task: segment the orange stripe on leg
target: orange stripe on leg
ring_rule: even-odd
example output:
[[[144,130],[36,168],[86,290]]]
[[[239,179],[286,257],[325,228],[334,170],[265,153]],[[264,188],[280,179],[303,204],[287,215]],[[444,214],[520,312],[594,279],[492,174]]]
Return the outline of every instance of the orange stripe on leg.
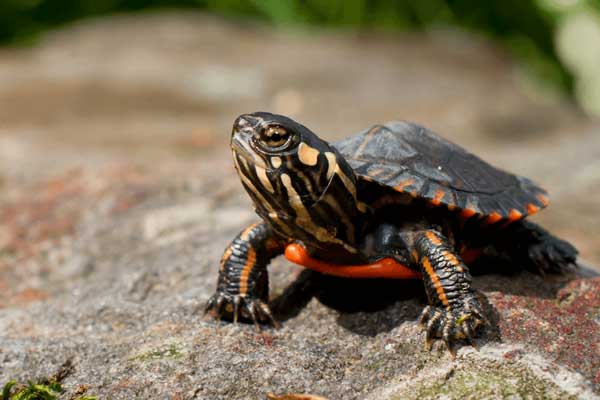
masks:
[[[247,292],[248,288],[248,280],[251,272],[255,265],[256,261],[256,254],[255,250],[251,247],[249,247],[246,262],[242,271],[240,275],[240,284],[239,282],[240,290],[240,295],[245,296]]]
[[[423,257],[421,262],[425,270],[432,282],[437,293],[439,299],[445,307],[449,306],[449,303],[443,288],[440,283],[439,278],[435,272],[428,258],[427,257]]]
[[[225,266],[225,264],[229,259],[232,253],[232,249],[230,245],[225,251],[222,257],[220,265],[220,269],[223,270]]]
[[[256,222],[248,227],[241,233],[240,237],[243,241],[247,241],[251,232],[258,224]]]
[[[454,254],[448,251],[443,251],[442,254],[447,262],[448,262],[460,272],[463,272],[463,267],[462,269],[461,263]]]
[[[427,239],[433,244],[436,245],[442,245],[442,243],[440,239],[436,234],[431,231],[427,231],[426,234]]]

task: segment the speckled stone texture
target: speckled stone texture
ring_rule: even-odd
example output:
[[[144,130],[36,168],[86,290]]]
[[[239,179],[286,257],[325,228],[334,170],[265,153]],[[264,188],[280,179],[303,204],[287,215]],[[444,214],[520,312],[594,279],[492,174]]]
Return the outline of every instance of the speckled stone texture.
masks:
[[[228,147],[230,124],[239,113],[263,109],[292,115],[332,141],[376,122],[403,118],[425,124],[497,165],[533,178],[549,189],[554,203],[535,220],[579,246],[584,264],[600,266],[600,163],[600,122],[583,117],[566,103],[539,103],[516,84],[521,80],[504,54],[484,42],[453,32],[438,32],[425,36],[346,35],[334,33],[283,32],[192,14],[153,14],[85,21],[50,34],[32,49],[0,49],[0,381],[49,378],[70,362],[72,366],[64,379],[65,400],[79,388],[102,399],[265,399],[267,393],[310,393],[332,399],[357,399],[600,398],[600,279],[592,267],[567,276],[538,276],[509,265],[474,265],[475,287],[489,299],[488,312],[495,326],[477,341],[479,350],[463,346],[454,361],[440,345],[428,353],[416,321],[426,299],[420,282],[346,280],[318,275],[277,259],[270,268],[272,305],[284,328],[257,333],[252,325],[220,323],[202,317],[202,307],[215,288],[218,264],[223,248],[240,229],[257,219],[234,172]]]

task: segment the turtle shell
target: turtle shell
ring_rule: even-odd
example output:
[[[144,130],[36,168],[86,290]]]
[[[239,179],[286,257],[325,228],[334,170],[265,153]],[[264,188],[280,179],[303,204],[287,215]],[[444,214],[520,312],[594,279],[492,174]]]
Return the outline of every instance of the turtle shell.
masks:
[[[492,224],[502,220],[518,220],[536,212],[548,205],[547,192],[528,179],[497,169],[459,146],[448,141],[437,134],[417,124],[405,122],[391,122],[383,125],[377,125],[355,136],[334,143],[334,147],[344,156],[359,178],[392,188],[398,192],[408,193],[415,197],[424,199],[434,206],[444,206],[466,218],[476,217],[485,218]]]

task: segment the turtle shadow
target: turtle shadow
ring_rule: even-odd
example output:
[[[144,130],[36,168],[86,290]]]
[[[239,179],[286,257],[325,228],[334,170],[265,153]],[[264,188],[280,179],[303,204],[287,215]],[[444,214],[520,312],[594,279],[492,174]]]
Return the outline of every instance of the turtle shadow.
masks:
[[[337,322],[346,329],[355,333],[366,336],[374,336],[382,332],[389,332],[403,322],[416,320],[420,314],[422,308],[426,302],[426,297],[422,283],[418,280],[358,279],[344,278],[321,274],[310,270],[303,270],[297,279],[286,288],[283,293],[271,302],[272,309],[277,319],[283,321],[296,317],[305,307],[314,298],[327,307],[338,311]],[[395,309],[390,312],[389,308]]]
[[[526,297],[533,297],[543,299],[555,299],[561,289],[573,280],[586,276],[588,270],[584,269],[575,269],[567,271],[563,273],[552,273],[542,274],[537,271],[532,271],[510,262],[492,257],[483,258],[469,265],[470,271],[473,278],[473,287],[478,290],[486,292],[492,292],[496,291],[505,294]]]
[[[336,322],[353,333],[365,336],[375,336],[380,333],[390,331],[406,321],[416,321],[422,310],[427,304],[427,299],[422,282],[418,280],[360,279],[342,278],[323,274],[310,270],[304,270],[283,292],[270,303],[276,318],[283,322],[298,315],[314,297],[324,305],[339,312]],[[506,294],[542,298],[556,298],[558,291],[572,280],[580,276],[576,274],[553,274],[545,276],[530,272],[506,262],[495,259],[483,259],[469,266],[474,277],[474,288],[480,292],[480,298],[491,326],[487,328],[478,341],[501,341],[501,334],[498,328],[499,314],[493,306],[481,292],[498,291]]]

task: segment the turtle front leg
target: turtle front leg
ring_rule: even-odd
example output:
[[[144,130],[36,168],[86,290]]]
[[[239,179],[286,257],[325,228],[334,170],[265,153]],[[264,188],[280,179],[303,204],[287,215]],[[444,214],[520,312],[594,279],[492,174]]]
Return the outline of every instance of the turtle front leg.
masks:
[[[469,343],[480,327],[487,323],[480,303],[471,288],[471,277],[467,267],[446,239],[440,233],[433,230],[427,230],[418,234],[414,241],[415,250],[413,254],[421,268],[425,287],[430,304],[424,309],[419,322],[426,332],[426,345],[430,350],[432,338],[442,338],[448,349],[454,357],[452,343],[457,340],[466,339]]]
[[[276,326],[277,324],[273,317],[268,305],[268,277],[267,266],[271,259],[283,253],[285,245],[281,240],[277,238],[266,224],[261,222],[250,226],[237,235],[225,251],[220,264],[216,293],[207,302],[205,312],[212,311],[219,320],[223,314],[232,315],[235,324],[240,317],[249,318],[253,320],[258,330],[260,321],[269,322]]]

